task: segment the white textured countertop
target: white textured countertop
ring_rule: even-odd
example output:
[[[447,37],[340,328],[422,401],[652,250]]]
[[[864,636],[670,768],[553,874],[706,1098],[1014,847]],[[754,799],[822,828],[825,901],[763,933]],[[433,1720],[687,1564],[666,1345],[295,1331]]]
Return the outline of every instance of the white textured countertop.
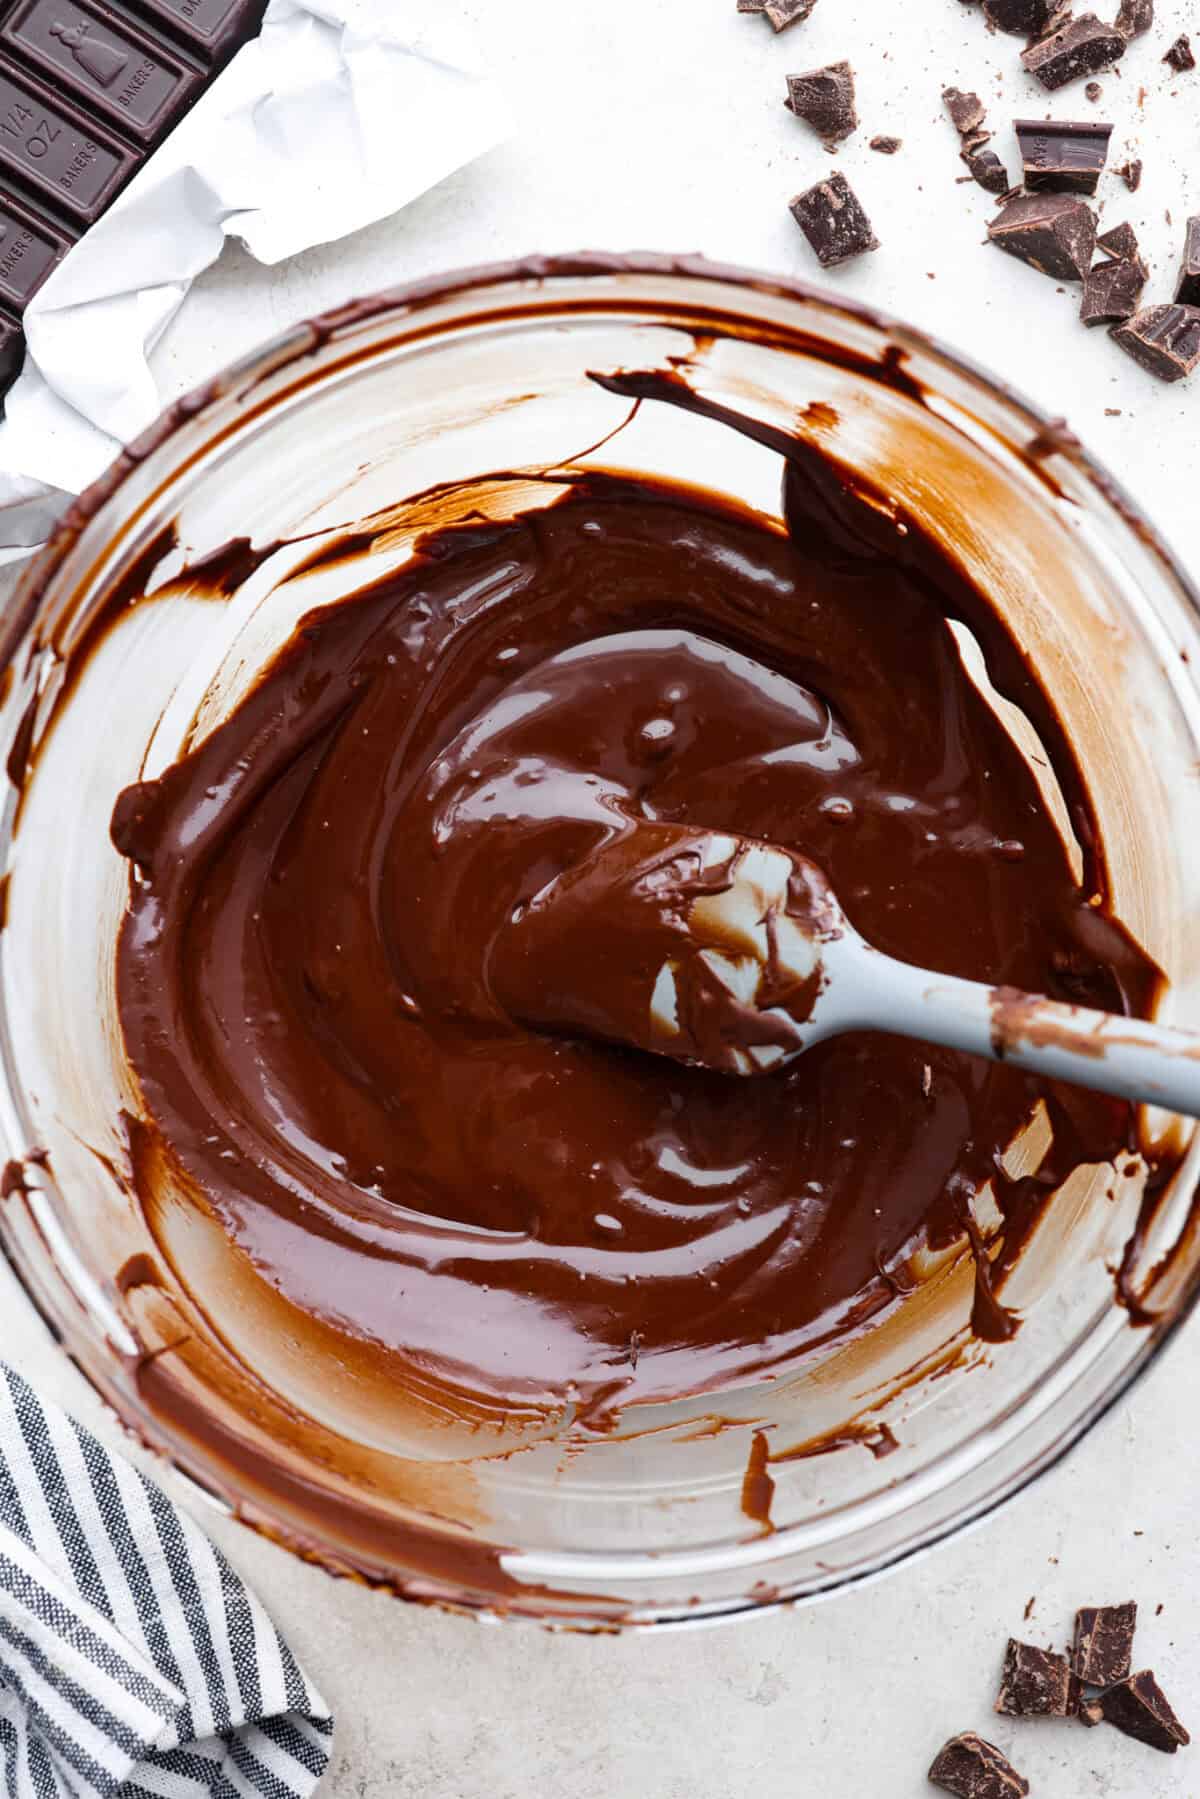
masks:
[[[951,1732],[978,1728],[1012,1751],[1039,1799],[1177,1799],[1200,1794],[1200,1744],[1170,1760],[1103,1728],[1001,1721],[989,1715],[1004,1641],[1010,1631],[1061,1644],[1078,1604],[1139,1598],[1138,1665],[1153,1665],[1184,1718],[1200,1735],[1200,1460],[1194,1440],[1200,1324],[1193,1324],[1148,1377],[1059,1468],[987,1524],[861,1592],[737,1626],[631,1639],[562,1637],[431,1614],[333,1581],[204,1510],[197,1514],[274,1613],[337,1712],[337,1754],[322,1799],[918,1799],[931,1755]],[[1009,119],[1047,111],[1044,95],[1019,71],[1019,41],[990,35],[962,0],[821,0],[811,21],[778,38],[727,0],[444,0],[473,19],[516,106],[521,135],[388,222],[269,271],[234,249],[197,285],[157,357],[171,384],[191,383],[289,322],[360,292],[465,263],[580,246],[690,251],[815,278],[818,273],[785,204],[831,161],[781,104],[785,73],[848,56],[858,72],[862,129],[839,158],[873,218],[882,250],[825,280],[939,333],[1069,422],[1134,493],[1182,556],[1200,569],[1200,382],[1162,388],[1072,316],[1077,296],[980,244],[991,200],[965,185],[939,95],[948,82],[978,89],[990,106],[999,153],[1012,159]],[[1200,71],[1177,77],[1158,60],[1181,28],[1200,33],[1198,0],[1158,0],[1159,25],[1131,51],[1094,109],[1078,84],[1050,99],[1055,115],[1113,118],[1113,162],[1143,154],[1146,180],[1136,197],[1108,178],[1106,224],[1130,217],[1154,268],[1153,298],[1168,298],[1186,215],[1200,209]],[[119,1435],[0,1268],[3,1355],[112,1441]],[[867,150],[874,133],[900,135],[904,149],[891,159]]]

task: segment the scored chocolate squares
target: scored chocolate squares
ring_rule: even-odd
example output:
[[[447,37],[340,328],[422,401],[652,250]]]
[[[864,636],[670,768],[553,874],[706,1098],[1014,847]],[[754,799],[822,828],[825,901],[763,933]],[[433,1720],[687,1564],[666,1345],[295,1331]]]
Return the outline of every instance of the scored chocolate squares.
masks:
[[[1189,1734],[1180,1722],[1151,1672],[1143,1671],[1130,1676],[1102,1693],[1097,1702],[1104,1720],[1127,1735],[1165,1753],[1173,1754],[1191,1741]]]
[[[1096,15],[1089,13],[1068,21],[1057,30],[1035,42],[1021,54],[1021,63],[1046,89],[1053,91],[1083,76],[1093,76],[1112,66],[1124,54],[1127,39],[1115,26],[1102,23]]]
[[[1021,1776],[998,1748],[974,1733],[965,1733],[948,1741],[939,1753],[929,1770],[928,1778],[931,1784],[961,1799],[1024,1799],[1030,1792],[1029,1782]]]
[[[869,219],[842,172],[834,170],[830,176],[794,198],[789,205],[793,215],[823,267],[832,267],[879,247]]]
[[[1079,1700],[1079,1684],[1065,1656],[1010,1638],[1006,1650],[1001,1683],[993,1709],[999,1714],[1022,1718],[1043,1716],[1066,1717],[1077,1712]]]
[[[1072,1665],[1077,1676],[1086,1685],[1107,1687],[1126,1678],[1131,1673],[1133,1645],[1137,1620],[1137,1603],[1132,1601],[1115,1606],[1081,1608],[1076,1615]],[[1130,226],[1124,225],[1106,234],[1098,241],[1106,251],[1118,242],[1123,248],[1114,252],[1124,261],[1139,260],[1136,238]]]
[[[1031,192],[1050,190],[1095,194],[1106,161],[1112,130],[1111,124],[1090,121],[1030,120],[1014,120],[1014,130],[1022,159],[1025,188]]]
[[[787,77],[788,94],[785,103],[794,115],[808,123],[828,147],[836,146],[856,130],[859,122],[856,109],[854,75],[850,64],[845,61]]]
[[[1021,195],[1005,204],[988,226],[989,241],[1048,276],[1067,281],[1083,281],[1091,264],[1096,240],[1095,216],[1084,201],[1060,194]]]

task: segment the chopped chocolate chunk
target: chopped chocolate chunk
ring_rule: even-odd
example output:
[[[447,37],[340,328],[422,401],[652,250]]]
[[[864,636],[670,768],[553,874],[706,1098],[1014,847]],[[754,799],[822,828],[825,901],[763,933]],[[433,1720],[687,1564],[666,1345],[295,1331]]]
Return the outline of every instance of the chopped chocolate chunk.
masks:
[[[1137,1604],[1131,1601],[1117,1606],[1080,1608],[1076,1615],[1072,1661],[1075,1672],[1086,1685],[1108,1687],[1126,1678],[1131,1673],[1133,1644],[1137,1619]],[[1127,231],[1133,242],[1133,256],[1137,257],[1137,244],[1130,227],[1123,226],[1106,235],[1110,240]],[[1103,237],[1100,242],[1107,250]]]
[[[1114,27],[1127,39],[1143,34],[1150,29],[1154,21],[1154,0],[1121,0]]]
[[[1095,217],[1085,201],[1058,194],[1022,196],[1008,202],[987,227],[990,241],[1045,274],[1064,280],[1083,281],[1092,262],[1096,233]]]
[[[1074,1680],[1066,1657],[1010,1638],[1007,1647],[1001,1683],[994,1708],[997,1713],[1018,1717],[1049,1716],[1068,1717],[1078,1706],[1078,1682]]]
[[[1087,83],[1085,89],[1085,95],[1088,100],[1093,103],[1098,103],[1103,94],[1103,89],[1101,83],[1093,80]]]
[[[1127,322],[1115,327],[1111,334],[1115,342],[1146,370],[1164,381],[1173,382],[1187,377],[1200,362],[1200,309],[1181,304],[1157,304],[1144,309]]]
[[[1107,156],[1112,125],[1087,121],[1015,120],[1014,129],[1023,163],[1025,187],[1032,192],[1050,189],[1095,194]]]
[[[792,25],[807,20],[814,8],[817,0],[766,0],[763,10],[766,17],[776,33],[782,32]]]
[[[1110,257],[1141,262],[1140,250],[1137,238],[1132,226],[1127,221],[1122,223],[1099,235],[1097,239],[1097,247]]]
[[[881,154],[890,155],[896,154],[902,148],[902,140],[898,137],[882,135],[877,135],[870,140],[868,148]]]
[[[1089,13],[1070,20],[1056,31],[1032,44],[1021,55],[1022,65],[1047,89],[1053,91],[1084,75],[1093,76],[1112,66],[1124,52],[1127,40],[1115,27],[1103,24],[1094,14]]]
[[[793,113],[810,125],[828,146],[840,143],[857,129],[858,119],[855,104],[854,76],[850,64],[845,61],[801,74],[787,76],[788,92],[786,104]]]
[[[1081,1723],[1090,1728],[1101,1724],[1104,1720],[1103,1710],[1098,1699],[1090,1699],[1082,1701],[1078,1710],[1078,1716]],[[1111,409],[1106,409],[1106,415],[1121,416]]]
[[[1165,1753],[1175,1753],[1179,1747],[1190,1742],[1190,1735],[1175,1715],[1152,1672],[1144,1671],[1131,1676],[1101,1693],[1098,1703],[1105,1720],[1124,1733]]]
[[[943,99],[952,121],[960,136],[966,137],[983,129],[986,116],[985,107],[977,94],[951,86],[943,90]]]
[[[1186,72],[1196,68],[1196,59],[1187,34],[1181,34],[1163,57],[1163,61],[1179,72]]]
[[[962,1799],[1022,1799],[1029,1794],[1029,1783],[1018,1774],[999,1749],[974,1733],[965,1733],[946,1742],[930,1768],[928,1778],[930,1783]]]
[[[983,10],[990,23],[1000,31],[1027,38],[1040,36],[1062,10],[1062,0],[983,0]]]
[[[1131,159],[1114,171],[1124,180],[1129,191],[1134,192],[1140,187],[1143,169],[1143,163],[1141,159]]]
[[[1194,307],[1200,307],[1200,214],[1187,219],[1184,252],[1175,294],[1175,301]]]
[[[1089,327],[1121,321],[1131,318],[1137,310],[1147,279],[1147,272],[1140,260],[1119,258],[1098,264],[1090,270],[1085,280],[1080,315],[1082,323]]]
[[[998,196],[1009,192],[1009,178],[1007,170],[996,153],[989,148],[976,149],[964,149],[961,155],[975,181],[987,191]]]
[[[823,267],[831,267],[879,247],[868,217],[841,172],[834,170],[828,178],[797,196],[791,201],[791,211]]]

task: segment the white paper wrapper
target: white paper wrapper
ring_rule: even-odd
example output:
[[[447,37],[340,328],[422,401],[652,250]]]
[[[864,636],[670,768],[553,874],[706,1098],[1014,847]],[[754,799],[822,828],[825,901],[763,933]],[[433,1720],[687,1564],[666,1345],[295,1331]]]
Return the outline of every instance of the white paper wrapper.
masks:
[[[26,312],[27,364],[9,395],[0,434],[0,550],[28,549],[42,541],[66,500],[101,473],[122,443],[137,435],[174,395],[159,390],[146,358],[199,273],[217,259],[226,236],[238,236],[257,259],[270,265],[315,244],[332,241],[390,214],[498,142],[510,126],[500,94],[475,66],[470,45],[443,0],[271,0],[261,35],[245,46],[133,181],[42,288]]]

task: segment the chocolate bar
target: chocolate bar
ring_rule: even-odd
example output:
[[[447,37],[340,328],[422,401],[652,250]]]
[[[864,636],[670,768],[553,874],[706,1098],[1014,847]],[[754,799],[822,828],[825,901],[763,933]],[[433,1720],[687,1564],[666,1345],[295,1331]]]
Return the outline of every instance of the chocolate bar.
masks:
[[[13,196],[0,192],[0,299],[19,315],[75,240],[67,231]]]
[[[137,167],[138,158],[133,150],[62,96],[51,91],[7,56],[0,54],[0,175],[10,176],[86,227],[97,219]]]
[[[195,98],[203,82],[202,71],[180,52],[161,44],[155,36],[99,0],[21,0],[0,28],[0,47],[47,79],[56,93],[68,94],[96,115],[111,122],[146,149],[152,146]]]
[[[267,0],[131,0],[138,12],[151,24],[200,54],[203,59],[213,70],[259,30]]]

